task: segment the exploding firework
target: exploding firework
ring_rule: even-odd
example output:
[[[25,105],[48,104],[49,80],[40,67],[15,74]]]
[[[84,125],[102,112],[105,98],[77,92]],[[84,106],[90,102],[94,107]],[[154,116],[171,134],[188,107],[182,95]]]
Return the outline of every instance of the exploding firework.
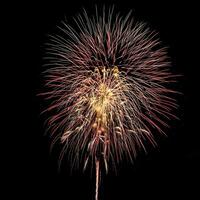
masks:
[[[63,144],[63,149],[60,155],[60,160],[62,160],[65,153],[67,152],[73,164],[82,163],[85,170],[89,163],[95,163],[96,167],[96,194],[95,199],[98,200],[98,192],[100,173],[100,168],[104,168],[107,173],[109,167],[115,165],[125,158],[132,160],[140,149],[145,150],[145,145],[146,141],[155,146],[156,144],[153,134],[155,132],[164,134],[163,127],[166,127],[168,119],[175,118],[171,111],[176,107],[176,103],[171,94],[176,92],[170,88],[170,84],[175,81],[175,76],[169,71],[170,63],[167,55],[166,48],[162,47],[156,32],[152,31],[143,23],[136,23],[130,12],[125,18],[118,14],[114,14],[114,9],[109,9],[107,13],[105,8],[101,14],[96,11],[96,14],[90,18],[85,11],[74,19],[75,23],[75,27],[70,26],[64,21],[60,27],[60,34],[52,36],[48,45],[48,68],[45,72],[47,91],[43,94],[51,103],[46,110],[52,114],[48,120],[48,124],[54,144],[58,141]]]

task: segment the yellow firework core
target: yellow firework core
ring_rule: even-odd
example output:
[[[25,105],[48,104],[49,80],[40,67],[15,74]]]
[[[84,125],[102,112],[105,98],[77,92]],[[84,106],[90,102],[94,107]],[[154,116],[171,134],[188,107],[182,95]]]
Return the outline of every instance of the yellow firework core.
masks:
[[[95,128],[96,129],[98,134],[100,135],[102,134],[106,134],[106,132],[108,125],[108,116],[111,105],[112,105],[115,98],[113,91],[113,88],[109,87],[109,85],[106,80],[114,79],[118,78],[119,74],[119,71],[117,66],[113,66],[115,67],[111,68],[112,69],[104,67],[95,68],[95,72],[97,75],[101,80],[99,85],[94,93],[90,99],[90,104],[92,109],[95,114],[96,112],[96,118],[94,123],[93,124],[93,128]]]

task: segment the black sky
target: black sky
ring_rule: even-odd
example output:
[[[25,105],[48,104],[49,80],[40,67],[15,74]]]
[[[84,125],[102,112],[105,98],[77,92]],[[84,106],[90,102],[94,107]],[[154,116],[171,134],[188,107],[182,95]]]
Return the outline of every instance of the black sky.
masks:
[[[173,71],[183,75],[177,88],[184,94],[178,97],[179,109],[177,113],[180,120],[171,123],[171,128],[168,132],[168,138],[161,138],[158,149],[151,150],[148,155],[140,155],[133,166],[126,163],[121,165],[117,176],[112,173],[102,178],[101,199],[106,200],[131,199],[135,200],[146,199],[172,199],[184,196],[188,199],[199,199],[194,197],[198,192],[200,175],[199,170],[200,153],[198,121],[199,100],[197,96],[199,91],[198,54],[199,39],[198,32],[199,25],[196,7],[191,1],[178,3],[174,1],[145,1],[127,0],[111,1],[83,0],[79,2],[75,0],[70,2],[66,0],[61,3],[57,1],[42,3],[29,2],[9,6],[5,17],[8,21],[8,25],[13,42],[13,48],[9,48],[9,63],[14,61],[9,70],[15,81],[14,87],[7,83],[11,97],[9,123],[7,127],[11,133],[3,151],[9,153],[6,164],[8,171],[5,180],[8,192],[6,192],[7,197],[13,194],[21,199],[32,199],[81,200],[94,198],[94,180],[89,173],[83,174],[81,170],[70,175],[66,162],[59,173],[57,169],[57,157],[56,150],[50,154],[49,149],[50,142],[48,137],[44,136],[44,130],[43,121],[45,117],[39,116],[44,104],[36,95],[41,91],[42,65],[43,46],[47,39],[47,34],[54,32],[56,27],[65,16],[69,19],[81,11],[83,7],[91,13],[95,5],[115,5],[118,11],[126,13],[131,9],[138,20],[147,22],[154,29],[160,32],[160,36],[165,45],[169,46],[169,54],[172,59]],[[15,54],[16,60],[11,55]]]

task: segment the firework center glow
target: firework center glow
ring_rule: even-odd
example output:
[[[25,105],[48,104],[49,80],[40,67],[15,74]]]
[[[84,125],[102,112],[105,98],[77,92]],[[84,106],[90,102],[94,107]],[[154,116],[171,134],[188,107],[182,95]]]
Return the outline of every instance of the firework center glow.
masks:
[[[92,126],[94,130],[95,129],[96,129],[96,133],[100,136],[101,135],[105,135],[107,130],[108,124],[108,117],[109,111],[111,107],[115,100],[115,96],[112,90],[113,90],[109,85],[109,83],[105,80],[110,80],[118,78],[119,74],[119,71],[117,66],[112,67],[114,68],[99,67],[99,68],[96,67],[94,72],[98,79],[101,79],[99,86],[96,89],[92,94],[92,97],[90,97],[90,102],[91,108],[96,115],[95,120],[95,121]]]

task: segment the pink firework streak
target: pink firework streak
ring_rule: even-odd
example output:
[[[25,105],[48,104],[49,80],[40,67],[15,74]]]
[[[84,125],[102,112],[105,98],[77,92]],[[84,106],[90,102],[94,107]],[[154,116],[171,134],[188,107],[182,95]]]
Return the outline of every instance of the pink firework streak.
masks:
[[[76,25],[74,28],[63,21],[60,27],[60,34],[52,36],[48,45],[48,68],[45,72],[45,76],[47,92],[41,94],[52,103],[46,110],[52,114],[48,120],[48,124],[53,140],[52,145],[60,141],[63,145],[63,149],[60,155],[60,161],[67,152],[73,165],[77,163],[83,163],[83,170],[87,167],[89,163],[95,163],[96,167],[96,190],[95,199],[98,200],[98,192],[100,176],[100,169],[104,168],[106,172],[125,158],[131,161],[136,155],[138,150],[145,149],[144,141],[149,141],[153,146],[157,145],[154,139],[153,133],[159,133],[164,134],[163,128],[167,126],[167,121],[172,118],[177,118],[171,113],[177,106],[173,94],[177,92],[170,88],[171,83],[175,82],[176,76],[170,73],[170,64],[166,49],[162,47],[156,32],[152,31],[143,23],[138,23],[131,17],[131,13],[124,17],[119,14],[114,14],[114,8],[107,11],[104,8],[101,15],[96,10],[96,15],[90,18],[85,11],[74,19]]]

